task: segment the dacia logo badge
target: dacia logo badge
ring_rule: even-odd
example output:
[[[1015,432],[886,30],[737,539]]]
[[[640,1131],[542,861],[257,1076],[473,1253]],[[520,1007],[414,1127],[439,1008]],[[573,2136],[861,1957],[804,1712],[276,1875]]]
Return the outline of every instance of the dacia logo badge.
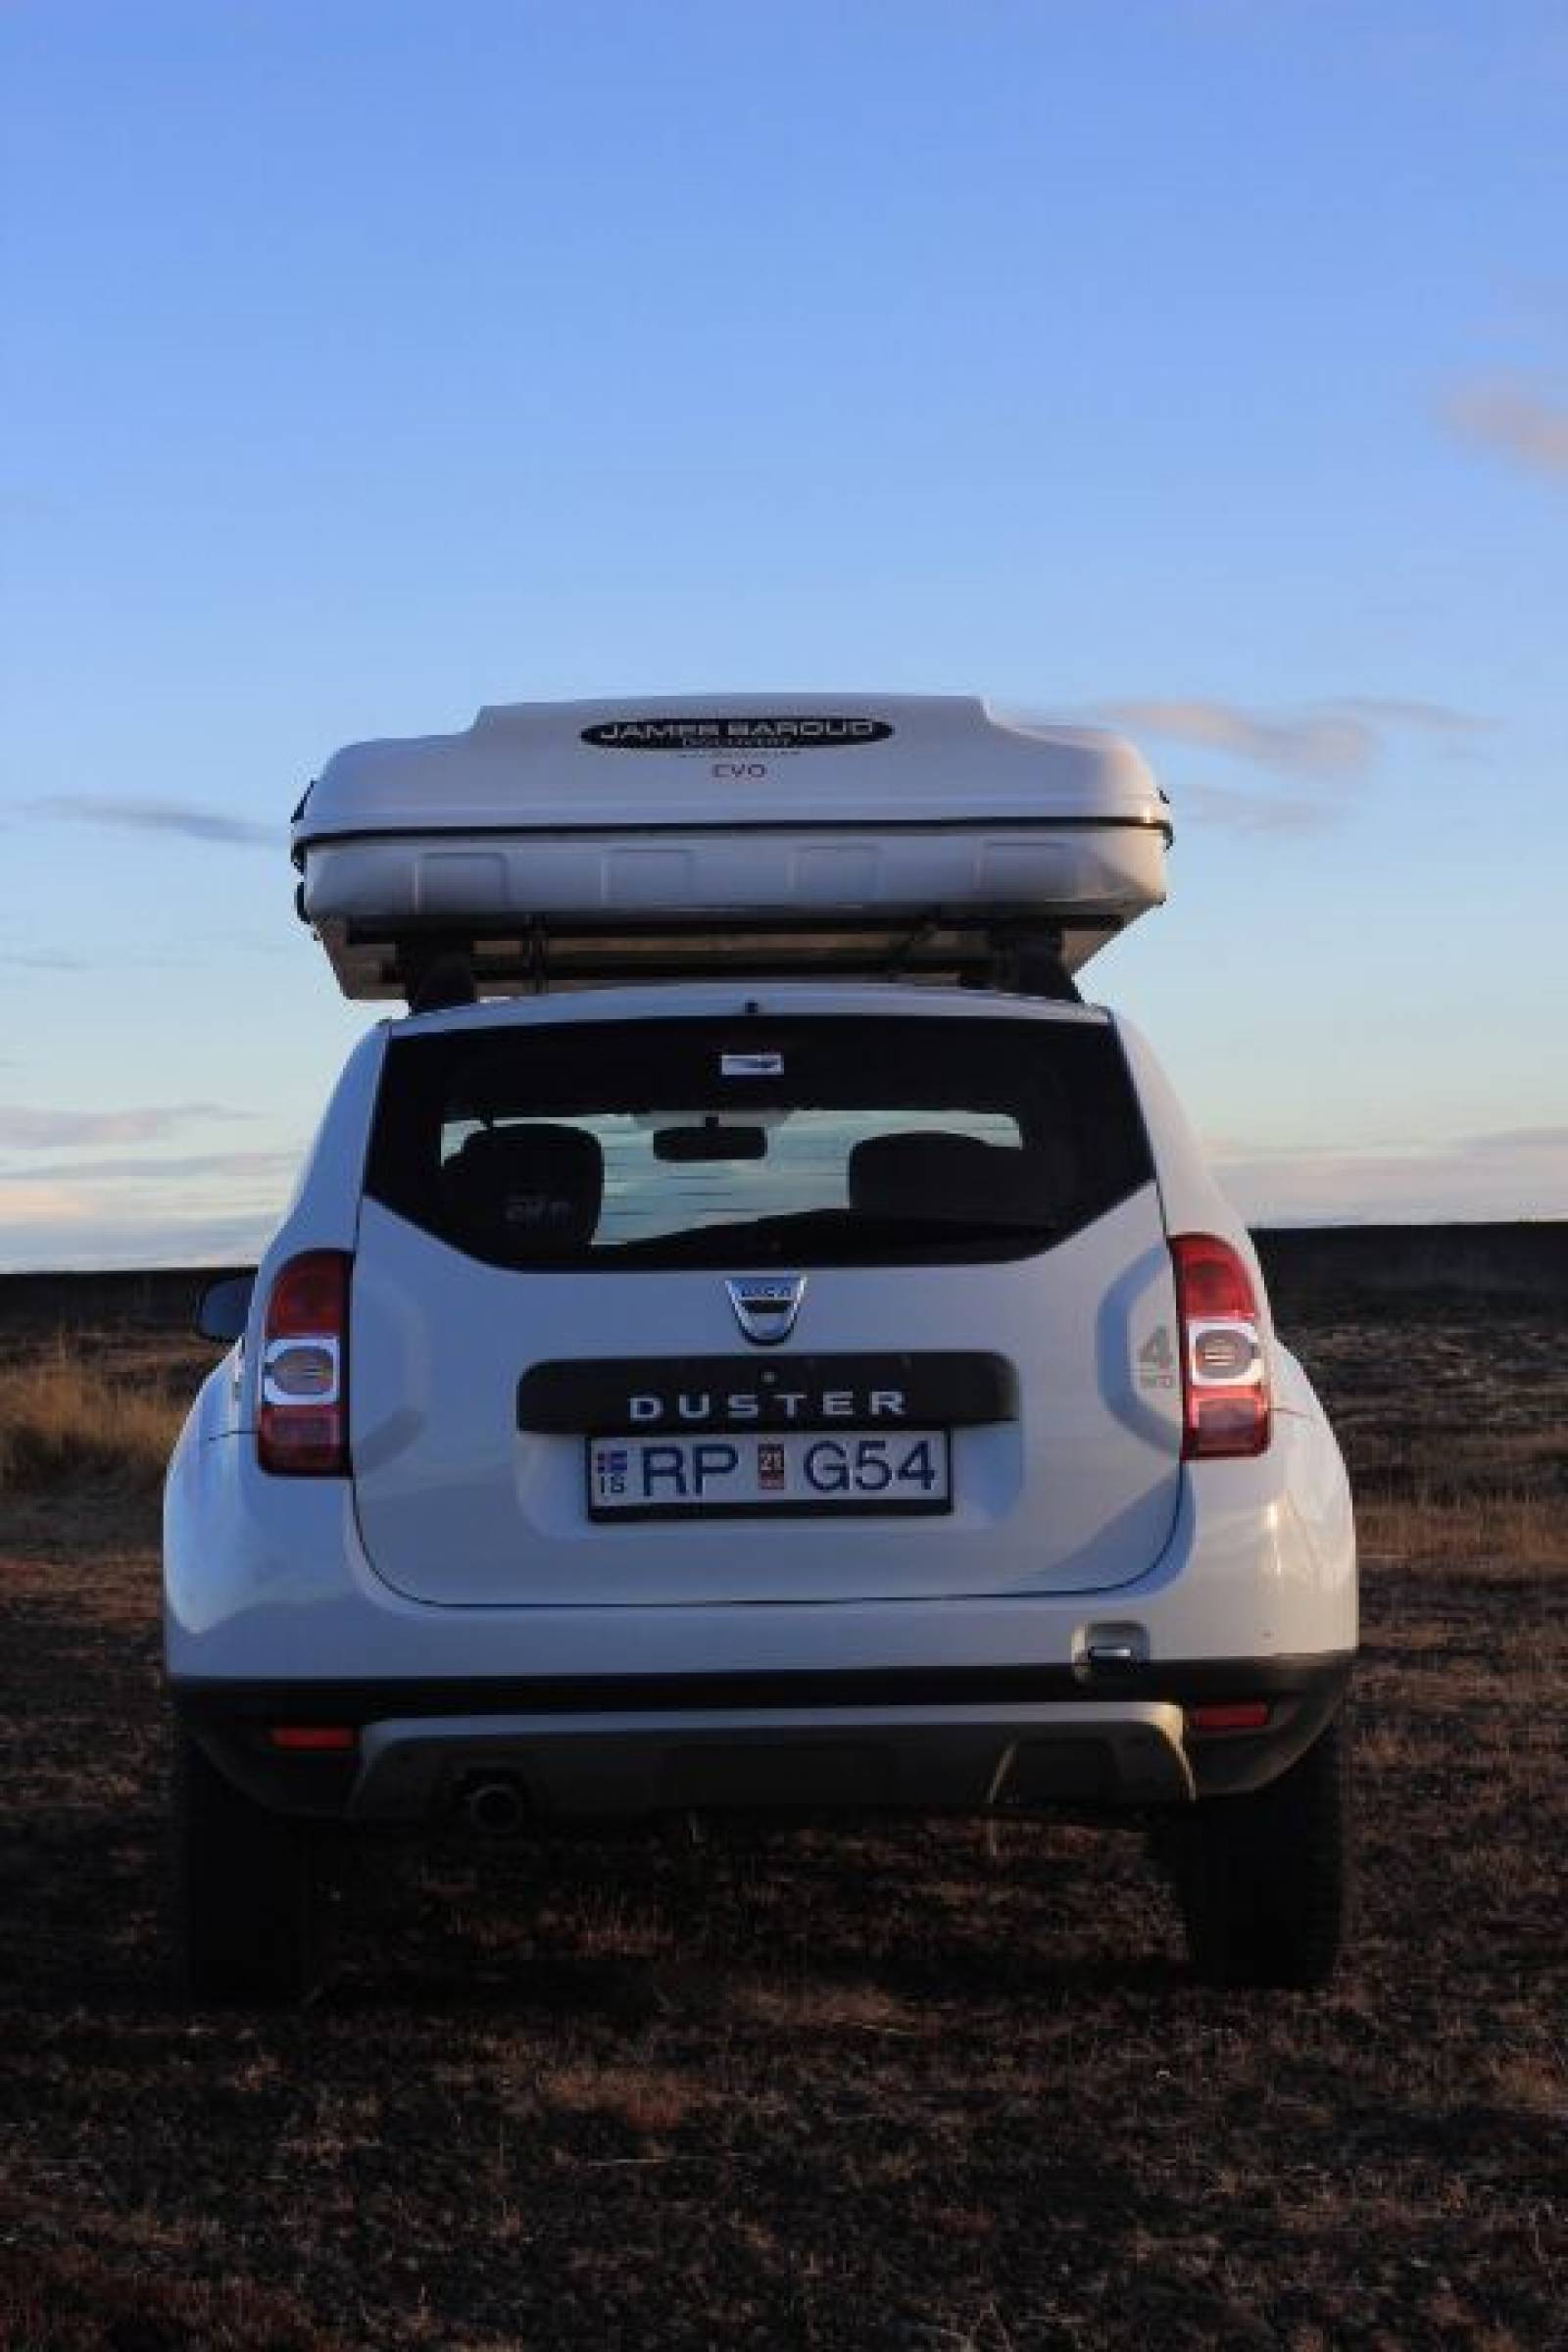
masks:
[[[725,1289],[743,1335],[758,1346],[773,1346],[785,1340],[793,1330],[807,1287],[807,1277],[800,1275],[780,1276],[746,1276],[726,1278]]]

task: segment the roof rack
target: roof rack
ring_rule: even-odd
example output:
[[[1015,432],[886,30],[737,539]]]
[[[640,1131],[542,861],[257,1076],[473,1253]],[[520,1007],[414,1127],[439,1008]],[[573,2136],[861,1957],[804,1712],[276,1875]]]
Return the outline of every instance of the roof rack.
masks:
[[[624,921],[555,928],[539,920],[524,929],[488,934],[436,925],[404,928],[391,940],[356,940],[351,925],[344,949],[372,957],[374,971],[361,970],[361,993],[401,994],[414,1011],[431,1011],[492,996],[699,978],[835,978],[956,985],[1074,1003],[1082,1000],[1064,961],[1060,927],[934,909],[911,920],[834,918],[829,928],[819,919],[782,923],[694,921],[628,926]]]

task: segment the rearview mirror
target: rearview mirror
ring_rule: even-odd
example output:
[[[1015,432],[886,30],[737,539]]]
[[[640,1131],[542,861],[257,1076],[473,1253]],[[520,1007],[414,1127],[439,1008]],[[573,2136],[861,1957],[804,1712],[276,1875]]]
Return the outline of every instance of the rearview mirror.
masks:
[[[193,1320],[196,1333],[202,1338],[227,1346],[241,1338],[246,1330],[256,1278],[253,1273],[223,1278],[208,1285],[199,1296]]]
[[[742,1126],[710,1119],[699,1125],[682,1125],[657,1130],[652,1141],[655,1156],[663,1162],[694,1163],[763,1159],[767,1149],[766,1130],[760,1126]]]

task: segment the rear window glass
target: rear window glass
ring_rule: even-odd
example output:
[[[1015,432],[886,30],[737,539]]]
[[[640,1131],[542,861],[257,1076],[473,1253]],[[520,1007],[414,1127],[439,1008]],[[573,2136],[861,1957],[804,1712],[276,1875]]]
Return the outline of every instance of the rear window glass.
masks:
[[[366,1181],[368,1195],[437,1237],[488,1263],[522,1268],[903,1262],[1027,1255],[1083,1227],[1151,1178],[1142,1120],[1114,1035],[1104,1023],[833,1016],[791,1019],[600,1021],[394,1038],[388,1048]]]

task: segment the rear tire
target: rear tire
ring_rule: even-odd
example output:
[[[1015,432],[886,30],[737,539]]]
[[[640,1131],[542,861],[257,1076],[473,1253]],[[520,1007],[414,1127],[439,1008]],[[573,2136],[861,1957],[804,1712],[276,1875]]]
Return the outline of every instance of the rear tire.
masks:
[[[1256,1792],[1200,1800],[1194,1815],[1177,1826],[1171,1857],[1192,1965],[1200,1982],[1231,1986],[1312,1987],[1329,1982],[1345,1939],[1349,1898],[1349,1722],[1342,1712],[1283,1776]]]
[[[189,1734],[176,1729],[173,1777],[174,1902],[177,1963],[182,1991],[193,2003],[275,2005],[298,2003],[315,1987],[320,1968],[316,1842],[310,1823],[269,1811],[232,1787]]]

